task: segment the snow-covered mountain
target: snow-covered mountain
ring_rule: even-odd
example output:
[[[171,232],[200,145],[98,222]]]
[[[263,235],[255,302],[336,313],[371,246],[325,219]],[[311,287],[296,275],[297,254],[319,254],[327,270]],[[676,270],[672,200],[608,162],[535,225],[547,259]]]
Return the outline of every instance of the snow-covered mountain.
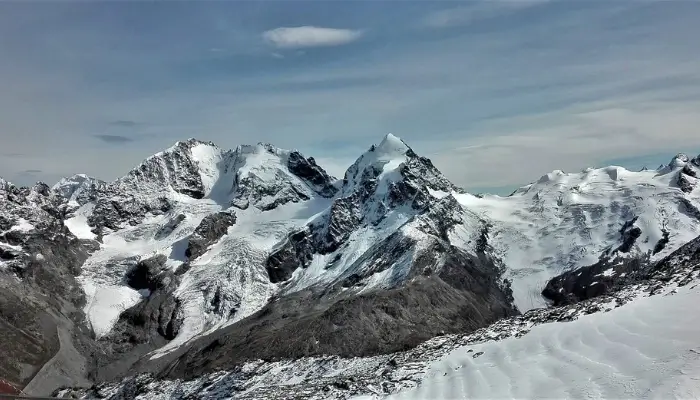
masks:
[[[60,257],[61,276],[75,287],[65,301],[76,309],[62,336],[81,336],[73,353],[84,357],[85,379],[112,379],[137,371],[165,371],[171,377],[188,377],[262,358],[299,357],[318,354],[367,355],[403,350],[440,334],[470,331],[547,303],[540,293],[550,279],[565,271],[597,263],[631,259],[650,264],[666,256],[700,234],[700,191],[697,187],[700,159],[679,155],[658,170],[633,172],[616,166],[573,173],[554,171],[507,197],[470,195],[451,183],[428,159],[420,156],[398,137],[390,134],[359,157],[340,180],[331,177],[311,158],[266,144],[224,150],[209,142],[190,139],[148,158],[123,177],[108,183],[81,174],[62,180],[51,189],[41,183],[31,189],[19,189],[0,179],[0,272],[6,285],[24,280],[21,271],[37,251],[17,238],[16,232],[35,232],[43,237],[57,234],[80,255],[66,258],[55,245],[42,244]],[[12,372],[9,381],[22,384],[32,378]]]
[[[470,194],[459,194],[455,196],[462,205],[491,223],[489,242],[508,268],[507,277],[512,280],[515,301],[522,311],[545,304],[539,294],[547,280],[564,271],[598,262],[599,258],[632,257],[648,256],[652,260],[658,260],[700,234],[700,192],[696,176],[700,171],[700,157],[692,160],[680,153],[667,165],[655,170],[632,171],[616,166],[595,169],[589,168],[579,173],[552,172],[542,176],[538,181],[517,190],[508,197],[489,196],[477,197]]]
[[[320,356],[274,361],[255,360],[235,369],[205,373],[188,380],[170,379],[149,374],[138,374],[118,382],[109,382],[86,389],[58,390],[57,395],[117,400],[126,399],[289,399],[338,399],[375,400],[381,399],[524,398],[562,397],[587,398],[591,396],[610,398],[696,398],[700,391],[697,380],[700,322],[697,313],[688,313],[700,298],[700,236],[663,259],[635,270],[634,279],[606,294],[600,293],[588,299],[565,306],[536,309],[521,315],[505,319],[471,333],[439,336],[406,351],[369,357]],[[600,277],[626,280],[616,267],[611,274],[600,273]],[[588,266],[571,272],[575,275],[584,272]]]

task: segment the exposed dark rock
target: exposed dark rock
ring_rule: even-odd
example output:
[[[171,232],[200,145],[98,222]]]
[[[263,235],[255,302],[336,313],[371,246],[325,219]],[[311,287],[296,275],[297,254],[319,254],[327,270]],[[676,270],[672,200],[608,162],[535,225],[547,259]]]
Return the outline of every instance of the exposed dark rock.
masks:
[[[641,235],[642,231],[640,227],[630,225],[625,227],[621,232],[622,238],[622,244],[618,247],[618,251],[624,253],[629,253],[636,241]],[[636,222],[636,216],[635,219]]]
[[[577,302],[606,294],[619,289],[630,283],[640,279],[648,262],[648,258],[615,259],[604,259],[593,265],[566,272],[550,280],[542,291],[543,296],[553,301],[555,306],[578,303]]]
[[[186,216],[183,214],[179,214],[171,219],[165,224],[161,228],[155,235],[156,239],[161,239],[171,234],[180,224],[180,223],[186,219]]]
[[[210,142],[202,142],[195,139],[177,142],[171,150],[163,152],[144,161],[136,168],[131,171],[116,184],[121,187],[130,188],[137,191],[147,187],[169,187],[178,192],[197,199],[202,199],[206,195],[199,171],[199,165],[192,157],[191,150],[194,146],[201,145],[215,146]]]
[[[353,198],[341,198],[334,201],[328,213],[327,221],[325,226],[321,223],[312,226],[318,243],[318,251],[323,254],[336,250],[350,235],[354,231],[363,219],[362,211]]]
[[[98,196],[106,190],[107,183],[98,179],[81,174],[66,178],[61,179],[52,189],[67,202],[74,201],[79,207],[89,202],[97,200]]]
[[[678,174],[677,179],[677,183],[679,187],[683,192],[688,193],[692,192],[696,188],[698,180],[696,171],[691,167],[691,164],[686,164],[683,168]]]
[[[691,201],[686,198],[681,198],[678,207],[680,212],[689,216],[699,221],[700,221],[700,209]]]
[[[95,207],[92,213],[88,218],[89,225],[93,227],[93,232],[101,236],[105,227],[114,230],[120,229],[124,224],[135,225],[141,222],[147,213],[158,214],[169,211],[172,207],[169,201],[164,197],[159,197],[152,201],[147,198],[136,197],[129,195],[108,198],[102,197],[97,200]]]
[[[663,288],[667,282],[673,279],[679,279],[679,271],[690,267],[691,272],[700,270],[700,236],[656,263],[651,263],[647,257],[629,259],[603,260],[593,265],[566,272],[550,280],[541,294],[553,301],[555,306],[561,305],[572,304],[616,292],[633,283],[645,282],[649,287]],[[684,282],[680,280],[680,286],[690,281]]]
[[[204,294],[207,310],[209,312],[218,315],[224,319],[228,319],[234,316],[240,307],[241,297],[236,294],[226,290],[222,290],[222,288],[219,284],[215,284],[207,289]]]
[[[662,238],[658,241],[653,250],[654,255],[664,250],[666,246],[669,242],[670,240],[669,235],[670,237],[670,233],[665,227],[662,231]]]
[[[127,272],[125,279],[126,283],[131,287],[138,290],[141,289],[146,289],[153,291],[158,288],[168,286],[170,277],[165,277],[163,273],[168,268],[164,265],[168,258],[164,255],[159,255],[139,261],[134,268]]]
[[[21,256],[22,254],[21,252],[13,249],[5,249],[1,247],[0,248],[0,260],[12,260],[17,258]]]
[[[255,175],[250,175],[242,177],[237,174],[234,184],[235,190],[230,204],[241,209],[247,209],[251,204],[262,211],[269,211],[281,205],[289,203],[294,203],[307,200],[310,198],[303,187],[298,183],[292,182],[288,180],[288,176],[279,170],[278,173],[272,181],[264,181]]]
[[[234,211],[223,211],[206,216],[201,222],[190,237],[188,242],[188,246],[185,253],[189,260],[194,260],[206,252],[208,248],[226,234],[229,227],[236,223],[236,217]]]
[[[363,225],[378,225],[390,210],[404,206],[409,206],[418,214],[432,212],[429,217],[433,223],[445,225],[439,234],[442,238],[446,238],[447,228],[454,224],[454,213],[462,209],[454,197],[448,196],[439,201],[430,195],[429,189],[449,193],[456,188],[437,170],[429,159],[418,156],[407,146],[405,151],[406,161],[398,167],[400,178],[387,183],[387,194],[377,193],[378,178],[383,171],[379,164],[367,164],[365,158],[372,157],[371,153],[377,150],[374,146],[346,171],[340,197],[334,200],[329,210],[306,228],[308,232],[303,235],[293,234],[274,250],[267,263],[272,282],[286,281],[295,269],[306,267],[313,254],[327,254],[338,250],[347,240],[353,232]]]
[[[76,239],[62,223],[60,207],[62,200],[41,183],[31,188],[19,188],[0,180],[0,212],[3,216],[0,222],[10,229],[20,217],[32,225],[32,229],[5,232],[0,241],[21,248],[21,251],[0,247],[0,256],[7,267],[0,269],[0,350],[2,361],[0,365],[0,376],[23,387],[39,372],[40,368],[60,350],[58,331],[66,332],[70,336],[72,331],[74,346],[79,351],[89,345],[90,337],[80,326],[84,324],[84,316],[81,310],[85,300],[80,286],[74,277],[80,273],[82,264],[95,247],[88,242]],[[70,353],[75,364],[63,364],[63,371],[57,371],[53,376],[66,382],[80,383],[79,368],[80,354]]]
[[[182,275],[191,269],[191,266],[189,262],[184,262],[178,266],[175,270],[175,272],[174,272],[176,276],[180,276]]]
[[[677,168],[685,166],[690,160],[690,159],[687,155],[682,153],[678,153],[671,161],[668,166],[671,168]]]
[[[379,163],[367,163],[375,150],[371,150],[358,159],[346,172],[341,190],[341,197],[335,200],[328,213],[311,227],[317,244],[317,251],[323,254],[334,251],[362,224],[378,224],[390,210],[407,205],[419,213],[425,211],[434,199],[430,194],[428,189],[448,193],[456,189],[433,165],[429,159],[418,156],[406,145],[405,155],[406,159],[398,168],[400,179],[388,181],[387,194],[378,193],[378,178],[383,171]]]
[[[128,372],[131,366],[144,354],[160,347],[176,337],[182,323],[181,306],[180,302],[173,294],[179,283],[178,277],[170,270],[164,268],[165,259],[163,255],[140,261],[134,269],[127,274],[127,280],[135,289],[149,289],[149,296],[134,306],[121,313],[117,322],[109,334],[99,340],[99,353],[92,359],[93,363],[90,373],[91,378],[98,381],[112,379]]]
[[[303,230],[291,234],[285,242],[275,250],[272,253],[268,258],[266,264],[267,269],[271,282],[275,283],[288,280],[296,269],[300,267],[306,267],[312,259],[314,251],[311,234],[308,230]]]
[[[336,194],[337,188],[333,185],[333,181],[326,171],[316,164],[314,158],[305,158],[298,151],[294,151],[289,154],[287,166],[290,171],[302,179],[315,191],[319,194],[325,197],[331,197]]]
[[[331,198],[337,190],[333,183],[333,179],[319,166],[315,162],[313,158],[306,159],[297,151],[288,152],[277,148],[269,144],[260,143],[255,146],[240,146],[232,153],[231,162],[231,168],[235,169],[248,164],[250,155],[264,152],[277,157],[280,165],[276,164],[262,174],[248,168],[243,169],[236,173],[232,187],[230,205],[240,209],[246,209],[251,206],[263,211],[268,211],[288,203],[296,203],[308,200],[315,194]]]
[[[643,233],[640,227],[636,226],[635,224],[638,219],[638,216],[634,216],[629,220],[625,221],[619,231],[620,235],[620,244],[617,246],[610,246],[605,250],[601,256],[601,259],[612,260],[619,256],[621,254],[630,253],[634,248],[638,239]]]
[[[15,225],[15,221],[14,221],[7,217],[0,215],[0,231],[6,231],[10,229],[11,227]]]
[[[245,369],[237,367],[224,372],[216,372],[185,382],[168,381],[169,388],[164,390],[159,383],[165,378],[147,374],[141,374],[121,381],[101,384],[87,390],[66,391],[62,393],[92,398],[110,394],[113,400],[133,398],[133,388],[137,386],[143,395],[169,396],[175,399],[204,399],[233,394],[239,399],[342,398],[371,394],[382,396],[418,386],[434,361],[459,349],[466,354],[479,357],[473,349],[464,347],[490,341],[522,337],[535,326],[553,322],[573,321],[584,315],[596,312],[605,312],[624,305],[641,294],[675,293],[667,286],[689,282],[698,283],[699,259],[694,255],[700,242],[696,240],[694,246],[688,247],[662,264],[666,266],[657,272],[663,275],[665,280],[656,280],[652,273],[646,281],[640,281],[615,292],[567,306],[533,309],[524,314],[499,320],[492,324],[471,333],[437,337],[407,351],[379,357],[356,359],[345,359],[334,356],[323,356],[298,360],[285,360],[275,364],[259,361],[247,365]],[[286,379],[290,373],[303,377],[299,382],[291,384]],[[328,377],[329,369],[335,372]],[[218,342],[213,348],[224,344]]]

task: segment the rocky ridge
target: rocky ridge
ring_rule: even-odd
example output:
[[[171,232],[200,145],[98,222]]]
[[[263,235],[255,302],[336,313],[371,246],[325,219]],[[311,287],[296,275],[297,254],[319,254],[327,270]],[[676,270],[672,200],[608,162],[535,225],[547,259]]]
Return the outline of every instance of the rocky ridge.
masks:
[[[0,178],[0,335],[3,339],[0,344],[3,361],[0,365],[0,377],[16,386],[23,387],[33,379],[49,381],[49,385],[86,382],[68,375],[82,376],[80,366],[67,363],[60,372],[46,376],[42,375],[42,368],[50,359],[56,359],[60,362],[67,358],[84,356],[75,347],[84,349],[89,347],[89,335],[81,309],[86,299],[76,278],[81,271],[80,267],[96,247],[97,243],[77,239],[62,223],[65,211],[62,207],[63,198],[50,190],[46,184],[39,183],[31,188],[19,188]],[[66,348],[62,342],[62,338],[73,341],[73,348]]]

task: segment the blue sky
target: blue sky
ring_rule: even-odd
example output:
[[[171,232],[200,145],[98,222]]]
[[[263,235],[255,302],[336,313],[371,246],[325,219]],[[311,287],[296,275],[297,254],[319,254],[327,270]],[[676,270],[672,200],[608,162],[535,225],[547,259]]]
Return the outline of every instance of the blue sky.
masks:
[[[364,150],[390,132],[400,136],[420,154],[427,156],[455,183],[475,191],[506,192],[556,168],[568,171],[616,163],[636,169],[638,164],[667,162],[676,152],[700,153],[700,1],[572,1],[568,0],[452,1],[329,1],[146,2],[2,2],[0,10],[0,176],[25,185],[39,179],[52,183],[62,176],[83,172],[108,180],[120,176],[145,157],[188,137],[210,140],[225,148],[262,141],[300,150],[338,175]]]

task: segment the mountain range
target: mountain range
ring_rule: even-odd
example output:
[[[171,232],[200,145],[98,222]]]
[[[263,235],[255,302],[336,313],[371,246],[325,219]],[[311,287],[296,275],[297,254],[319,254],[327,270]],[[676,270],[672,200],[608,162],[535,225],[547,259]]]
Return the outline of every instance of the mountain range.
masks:
[[[65,178],[52,187],[42,183],[22,189],[0,178],[0,336],[0,353],[7,355],[0,365],[0,378],[27,393],[43,395],[64,387],[84,387],[145,373],[163,380],[191,381],[223,371],[241,371],[253,362],[270,363],[324,356],[369,358],[415,350],[444,335],[469,333],[555,307],[564,307],[609,294],[641,279],[639,273],[672,258],[700,234],[700,159],[680,154],[656,170],[631,171],[615,166],[570,173],[554,171],[504,197],[470,194],[448,181],[428,158],[422,157],[396,136],[389,134],[359,157],[340,179],[331,176],[311,157],[263,143],[227,151],[210,142],[188,139],[152,156],[115,181],[105,182],[83,174]]]

